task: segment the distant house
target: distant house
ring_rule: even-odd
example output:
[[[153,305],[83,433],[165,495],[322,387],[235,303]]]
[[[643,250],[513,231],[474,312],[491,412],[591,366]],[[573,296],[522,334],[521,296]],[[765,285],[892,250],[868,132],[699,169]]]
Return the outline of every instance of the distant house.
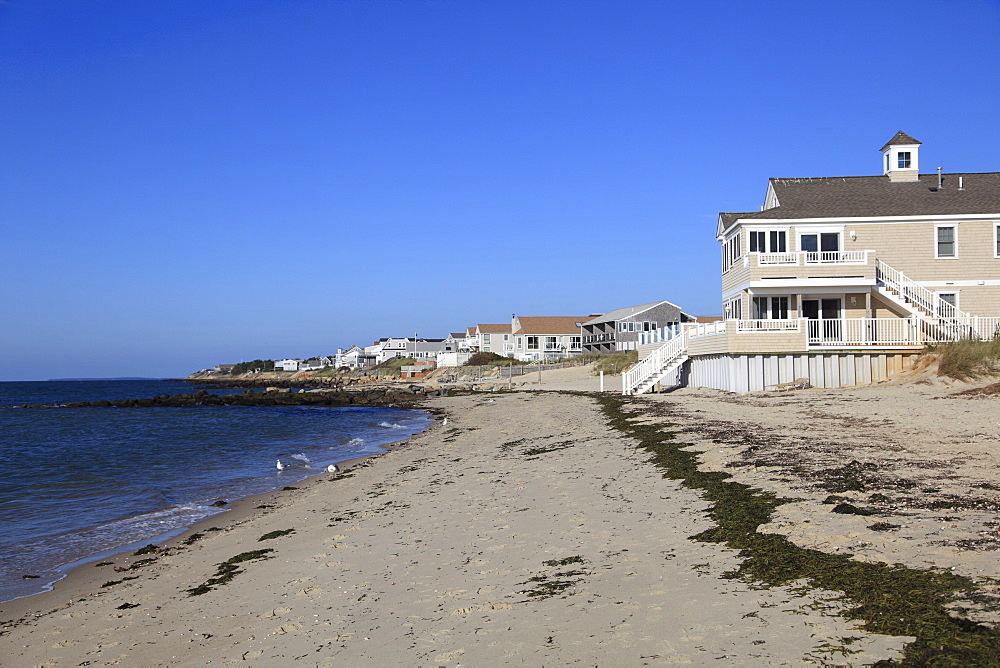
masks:
[[[590,316],[528,316],[520,317],[513,314],[510,328],[512,341],[508,355],[523,361],[553,360],[577,356],[583,353],[581,325]]]
[[[444,343],[454,352],[464,351],[467,350],[466,336],[466,332],[461,332],[457,333],[449,333],[449,336],[445,338]]]
[[[299,371],[303,360],[297,359],[289,359],[279,360],[274,362],[275,370],[284,371]]]
[[[374,356],[367,355],[365,350],[355,345],[346,351],[339,348],[333,364],[338,368],[344,368],[357,369],[375,365]]]
[[[216,373],[230,373],[236,365],[234,364],[219,364],[214,367],[213,371]]]
[[[508,356],[513,350],[511,325],[505,324],[479,324],[476,329],[476,333],[478,338],[480,352],[490,352],[501,355]]]
[[[617,309],[593,318],[582,323],[583,353],[610,353],[637,349],[642,334],[666,328],[677,329],[680,323],[694,320],[691,316],[684,314],[678,306],[668,301],[661,301]]]
[[[471,352],[490,352],[509,356],[509,352],[513,349],[511,345],[512,339],[511,325],[507,324],[485,324],[481,323],[467,329],[464,344],[464,350]]]
[[[332,358],[326,357],[313,357],[302,362],[299,366],[299,371],[310,371],[319,370],[333,365]]]
[[[429,339],[421,338],[411,339],[407,337],[389,337],[377,341],[371,346],[365,348],[365,354],[374,357],[376,365],[394,358],[436,359],[438,352],[454,352],[453,346],[444,339]]]

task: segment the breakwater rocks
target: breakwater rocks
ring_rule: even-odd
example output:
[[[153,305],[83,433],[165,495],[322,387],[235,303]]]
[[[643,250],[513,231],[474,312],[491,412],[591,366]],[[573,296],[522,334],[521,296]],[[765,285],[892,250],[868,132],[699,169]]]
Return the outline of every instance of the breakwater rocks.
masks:
[[[327,389],[339,389],[356,388],[377,382],[376,376],[366,377],[352,377],[348,376],[328,377],[312,377],[306,376],[294,377],[290,375],[286,378],[276,378],[272,377],[258,378],[234,378],[224,377],[202,378],[181,378],[176,380],[194,385],[199,388],[244,389],[285,388],[292,389],[306,388]],[[394,380],[388,377],[383,380]]]
[[[290,389],[273,387],[263,391],[248,390],[242,393],[222,395],[212,394],[203,389],[192,393],[159,395],[149,398],[57,404],[46,404],[32,407],[180,407],[203,406],[349,406],[374,406],[407,407],[429,396],[421,386],[413,385],[396,388],[370,388],[351,390],[302,389],[295,391]]]

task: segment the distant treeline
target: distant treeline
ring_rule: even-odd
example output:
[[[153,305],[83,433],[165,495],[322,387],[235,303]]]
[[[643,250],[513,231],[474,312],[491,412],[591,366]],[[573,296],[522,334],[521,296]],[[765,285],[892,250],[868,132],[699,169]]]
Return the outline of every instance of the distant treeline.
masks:
[[[257,370],[268,372],[274,370],[274,360],[258,360],[260,359],[247,362],[242,362],[234,365],[229,373],[232,375],[238,375]]]

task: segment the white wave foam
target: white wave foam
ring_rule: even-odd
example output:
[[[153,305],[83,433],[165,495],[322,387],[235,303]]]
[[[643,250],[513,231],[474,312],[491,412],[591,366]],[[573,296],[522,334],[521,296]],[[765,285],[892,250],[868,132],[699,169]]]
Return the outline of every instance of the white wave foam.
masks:
[[[385,428],[396,429],[401,429],[406,428],[402,425],[394,423],[389,423],[384,421],[379,423],[377,425]]]
[[[345,445],[348,446],[364,446],[367,442],[365,439],[356,437],[349,440]]]

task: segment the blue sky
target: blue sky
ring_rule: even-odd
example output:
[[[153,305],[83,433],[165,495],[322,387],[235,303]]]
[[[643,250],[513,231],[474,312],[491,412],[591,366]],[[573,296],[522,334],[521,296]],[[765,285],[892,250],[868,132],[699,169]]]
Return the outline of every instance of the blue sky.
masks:
[[[324,354],[389,335],[442,336],[478,322],[502,322],[518,315],[582,315],[667,298],[695,315],[720,313],[719,251],[714,236],[717,212],[754,210],[761,205],[768,177],[878,174],[881,145],[900,129],[922,141],[923,171],[998,171],[1000,2],[983,0],[956,2],[602,2],[393,0],[172,2],[9,0],[0,4],[0,337],[0,381],[75,376],[178,376],[221,362]]]

